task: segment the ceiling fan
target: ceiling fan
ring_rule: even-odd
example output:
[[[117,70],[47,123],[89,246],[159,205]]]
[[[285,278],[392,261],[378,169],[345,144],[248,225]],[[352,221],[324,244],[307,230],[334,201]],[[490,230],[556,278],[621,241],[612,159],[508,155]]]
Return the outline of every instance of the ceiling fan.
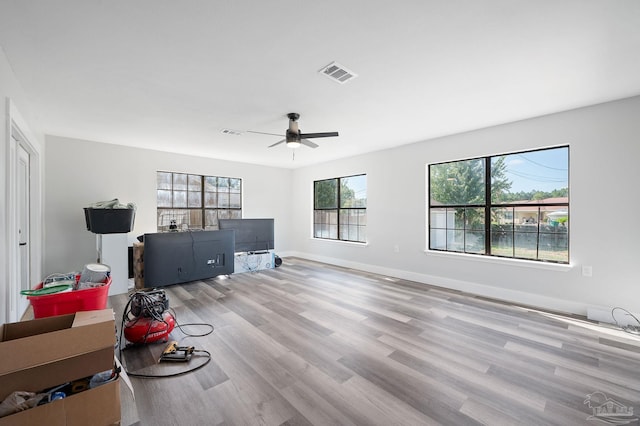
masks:
[[[270,148],[286,142],[287,147],[293,148],[297,148],[303,145],[313,148],[317,148],[319,145],[307,139],[315,138],[332,137],[338,137],[338,132],[307,133],[301,133],[297,121],[301,116],[297,113],[290,113],[286,115],[289,119],[289,127],[286,131],[285,138],[273,144],[268,146]],[[248,131],[250,133],[265,134],[269,135],[280,136],[275,134],[262,132]]]

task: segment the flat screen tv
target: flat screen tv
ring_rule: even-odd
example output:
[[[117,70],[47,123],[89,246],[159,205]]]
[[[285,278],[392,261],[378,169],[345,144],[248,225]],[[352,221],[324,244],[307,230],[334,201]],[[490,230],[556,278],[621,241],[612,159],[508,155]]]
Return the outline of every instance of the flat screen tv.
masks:
[[[271,218],[267,219],[219,219],[219,230],[231,230],[235,231],[235,252],[262,252],[274,249],[274,219]]]
[[[150,288],[203,279],[234,273],[234,258],[235,236],[232,230],[216,230],[214,231],[196,231],[157,233],[144,234],[144,278],[145,286]]]

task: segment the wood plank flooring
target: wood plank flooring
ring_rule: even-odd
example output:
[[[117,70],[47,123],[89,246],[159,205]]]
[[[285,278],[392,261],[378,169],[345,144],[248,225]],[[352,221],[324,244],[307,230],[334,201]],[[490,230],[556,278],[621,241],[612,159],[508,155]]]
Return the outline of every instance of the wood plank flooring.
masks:
[[[123,425],[495,425],[577,425],[598,423],[603,417],[590,418],[600,400],[584,403],[592,393],[601,392],[612,402],[640,414],[640,339],[609,326],[599,326],[581,318],[538,311],[420,284],[288,257],[280,268],[164,287],[179,323],[211,323],[216,329],[206,337],[187,337],[176,327],[170,339],[211,352],[211,362],[199,370],[177,377],[157,379],[134,379],[135,403],[127,391],[122,389]],[[147,374],[166,374],[197,365],[205,358],[193,358],[189,364],[156,363],[165,343],[123,349],[122,358],[129,371]],[[128,295],[111,296],[109,302],[119,319],[128,300]],[[195,334],[207,331],[204,327],[189,326],[183,330]]]

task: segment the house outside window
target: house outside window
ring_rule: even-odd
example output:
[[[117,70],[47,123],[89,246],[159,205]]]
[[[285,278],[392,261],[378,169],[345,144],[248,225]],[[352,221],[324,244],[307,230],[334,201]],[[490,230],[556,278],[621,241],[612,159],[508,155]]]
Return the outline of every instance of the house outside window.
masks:
[[[366,174],[314,181],[314,219],[313,234],[315,238],[359,242],[366,243],[367,201],[367,191]]]
[[[560,263],[569,263],[569,146],[483,157],[429,165],[428,245],[430,250],[462,253]]]
[[[210,230],[218,230],[218,219],[237,218],[242,218],[242,208],[241,204],[242,194],[242,181],[238,178],[207,176],[171,172],[157,171],[157,230],[161,232],[173,230],[203,229]]]

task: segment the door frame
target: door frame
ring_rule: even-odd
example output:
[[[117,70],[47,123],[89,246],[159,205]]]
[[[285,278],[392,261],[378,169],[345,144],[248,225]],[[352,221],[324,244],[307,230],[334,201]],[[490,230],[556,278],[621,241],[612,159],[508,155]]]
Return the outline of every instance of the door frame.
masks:
[[[21,290],[26,289],[31,289],[33,284],[31,277],[31,250],[30,223],[30,205],[31,201],[29,197],[31,188],[30,161],[30,154],[23,146],[20,140],[16,140],[17,144],[17,183],[18,189],[17,193],[18,221],[19,231],[18,238],[19,252],[18,278],[17,283]],[[17,310],[18,315],[28,310],[29,302],[26,297],[18,297]],[[16,139],[15,135],[12,134],[12,139]]]
[[[24,313],[20,311],[19,306],[20,290],[19,275],[19,262],[20,258],[18,232],[19,228],[18,209],[18,144],[29,154],[30,208],[29,217],[30,275],[32,282],[40,277],[42,273],[43,221],[42,183],[41,179],[42,173],[41,154],[37,141],[11,99],[7,97],[6,102],[7,115],[6,120],[7,162],[5,219],[6,217],[6,245],[7,261],[5,274],[6,280],[6,322],[12,322],[19,321]]]

